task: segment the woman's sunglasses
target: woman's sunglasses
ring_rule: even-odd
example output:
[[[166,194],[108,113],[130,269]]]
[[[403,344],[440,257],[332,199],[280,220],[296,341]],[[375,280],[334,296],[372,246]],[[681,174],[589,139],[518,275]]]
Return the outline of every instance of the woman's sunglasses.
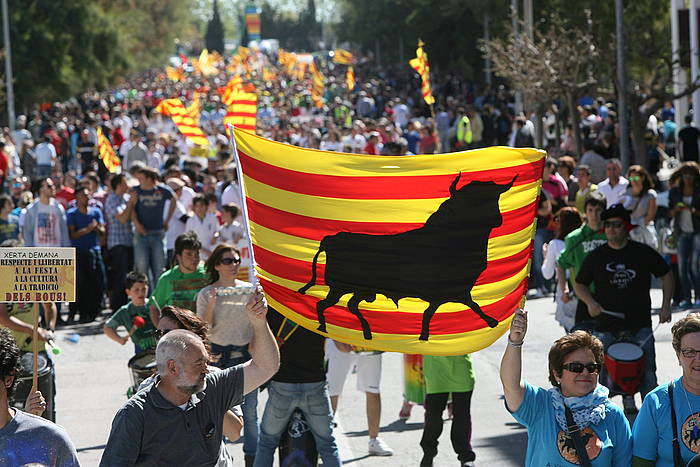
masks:
[[[595,363],[591,363],[585,364],[578,362],[573,362],[566,364],[562,365],[562,368],[571,372],[576,373],[582,373],[585,367],[589,374],[595,373],[599,373],[601,369],[601,364]]]
[[[641,181],[642,179],[642,177],[640,176],[636,176],[636,175],[634,176],[630,176],[629,179],[631,181]]]
[[[236,263],[234,264],[239,264],[241,261],[241,259],[239,258],[222,258],[219,262],[219,264],[228,265],[226,266]]]

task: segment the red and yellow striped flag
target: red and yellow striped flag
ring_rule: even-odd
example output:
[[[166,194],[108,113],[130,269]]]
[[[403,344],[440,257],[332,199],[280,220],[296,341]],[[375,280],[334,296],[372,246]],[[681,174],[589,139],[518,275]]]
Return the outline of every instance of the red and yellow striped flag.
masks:
[[[193,96],[192,103],[187,107],[187,111],[190,115],[193,118],[194,122],[199,122],[201,112],[200,93],[197,91],[195,91]]]
[[[334,63],[345,65],[353,65],[356,61],[354,55],[350,52],[346,50],[342,49],[335,49],[333,55],[332,59]]]
[[[421,89],[424,100],[429,105],[434,105],[435,100],[432,94],[430,82],[430,71],[427,53],[423,49],[424,42],[419,41],[417,50],[416,51],[416,58],[410,60],[409,63],[412,68],[420,75],[422,83],[421,84]]]
[[[354,70],[352,66],[351,66],[347,68],[346,77],[346,84],[348,92],[352,92],[354,89],[356,84]]]
[[[120,160],[116,154],[111,143],[104,134],[100,125],[97,125],[97,132],[99,156],[110,173],[115,173],[121,164]]]
[[[173,67],[166,67],[166,74],[168,78],[172,81],[179,82],[184,81],[185,78],[183,69],[180,67],[175,68]]]
[[[242,90],[243,83],[242,76],[236,75],[230,79],[226,85],[216,90],[222,96],[222,102],[226,105],[230,105],[234,94]]]
[[[324,103],[324,99],[325,79],[324,75],[318,70],[314,62],[311,62],[310,68],[312,79],[312,83],[311,96],[314,103],[315,107],[319,108],[323,107]]]
[[[237,130],[235,136],[243,174],[251,232],[259,278],[271,306],[294,322],[336,340],[367,348],[416,354],[451,355],[469,353],[487,347],[507,331],[515,309],[526,294],[537,204],[545,153],[532,149],[494,148],[432,156],[372,156],[322,152],[280,144]]]
[[[205,147],[210,146],[206,136],[201,129],[196,123],[180,99],[176,98],[162,100],[154,110],[166,116],[170,116],[173,121],[182,135],[186,137],[197,145]]]
[[[231,103],[228,107],[224,122],[225,125],[232,124],[238,129],[254,132],[256,131],[257,105],[257,94],[254,92],[239,92],[233,94]]]

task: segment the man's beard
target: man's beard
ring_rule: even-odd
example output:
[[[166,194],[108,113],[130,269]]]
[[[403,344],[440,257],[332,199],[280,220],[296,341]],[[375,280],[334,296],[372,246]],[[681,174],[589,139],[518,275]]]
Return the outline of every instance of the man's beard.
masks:
[[[199,381],[199,380],[194,384],[181,384],[187,381],[183,381],[185,377],[180,376],[176,382],[176,388],[184,393],[191,395],[197,394],[205,389],[206,385],[206,379]]]

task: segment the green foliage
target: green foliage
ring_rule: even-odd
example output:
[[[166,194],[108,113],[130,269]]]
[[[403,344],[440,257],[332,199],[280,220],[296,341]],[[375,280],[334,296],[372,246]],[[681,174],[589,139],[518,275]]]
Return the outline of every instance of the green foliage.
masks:
[[[217,51],[220,53],[224,53],[224,30],[218,10],[218,2],[215,0],[213,6],[213,15],[207,26],[207,30],[205,36],[205,42],[206,48],[210,51]]]
[[[90,88],[102,88],[128,73],[163,64],[165,57],[173,51],[176,34],[187,34],[193,30],[189,9],[190,0],[61,0],[8,0],[16,109],[22,113],[31,105],[40,101],[63,99]],[[4,62],[6,54],[1,54],[0,77],[5,88]],[[4,96],[0,96],[2,111],[6,108]]]
[[[320,26],[316,19],[316,6],[314,0],[307,0],[306,8],[297,13],[277,7],[270,1],[262,2],[261,21],[261,29],[263,38],[271,38],[278,39],[281,47],[293,51],[314,51],[321,36]]]

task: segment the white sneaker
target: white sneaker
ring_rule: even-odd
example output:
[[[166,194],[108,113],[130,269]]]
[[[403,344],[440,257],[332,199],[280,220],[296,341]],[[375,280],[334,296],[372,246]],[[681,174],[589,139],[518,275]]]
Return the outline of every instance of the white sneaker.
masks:
[[[369,440],[368,447],[369,455],[374,456],[392,456],[394,452],[381,438],[377,437],[378,438],[372,438]]]

